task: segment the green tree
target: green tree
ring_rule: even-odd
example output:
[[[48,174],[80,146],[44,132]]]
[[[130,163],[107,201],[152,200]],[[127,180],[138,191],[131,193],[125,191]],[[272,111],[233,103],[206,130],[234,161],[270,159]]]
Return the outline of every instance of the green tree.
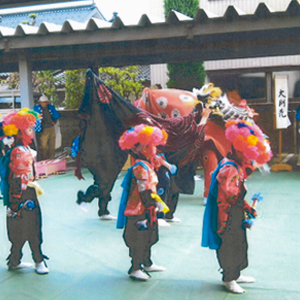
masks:
[[[33,72],[33,89],[38,92],[43,93],[51,100],[53,104],[56,104],[58,100],[56,84],[57,80],[54,76],[53,71],[39,71],[37,72]]]
[[[111,67],[103,68],[99,68],[99,74],[101,78],[103,78],[104,82],[114,90],[122,97],[130,101],[133,99],[135,100],[139,98],[144,87],[142,80],[138,80],[137,77],[139,74],[138,66],[131,66],[120,69]]]
[[[6,84],[7,84],[10,89],[20,89],[20,80],[19,73],[17,72],[13,72],[15,73],[12,73],[8,76],[4,82]]]
[[[39,71],[37,72],[32,72],[32,81],[33,91],[35,92],[44,93],[53,103],[54,104],[57,102],[58,98],[56,90],[56,84],[57,80],[54,78],[53,71]],[[20,89],[20,77],[18,72],[15,72],[10,74],[7,78],[5,82],[9,87],[11,89]]]
[[[65,96],[64,105],[65,103],[67,109],[75,109],[79,108],[80,105],[83,98],[85,85],[85,80],[86,70],[80,69],[78,70],[73,70],[65,71],[65,92],[66,98]]]
[[[165,16],[167,16],[170,11],[173,10],[180,12],[188,16],[193,18],[199,8],[199,0],[165,0],[164,2],[164,6]]]
[[[203,62],[198,61],[196,62],[173,63],[167,64],[169,80],[166,85],[170,88],[177,88],[182,89],[191,90],[195,87],[200,87],[204,84],[205,78],[205,71]],[[164,6],[165,16],[167,16],[170,11],[174,10],[193,18],[199,8],[199,0],[164,0]]]

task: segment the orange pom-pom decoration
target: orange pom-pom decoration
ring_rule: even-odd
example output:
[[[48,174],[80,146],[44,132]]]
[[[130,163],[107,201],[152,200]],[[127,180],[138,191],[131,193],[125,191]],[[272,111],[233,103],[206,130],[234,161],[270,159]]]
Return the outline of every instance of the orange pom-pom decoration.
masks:
[[[233,125],[236,125],[237,121],[236,123],[236,120],[228,120],[225,125],[226,128]]]
[[[235,149],[243,152],[247,146],[246,138],[242,136],[239,135],[235,137],[233,141],[233,145]]]
[[[162,133],[163,137],[161,143],[163,145],[165,145],[167,141],[168,135],[166,131],[164,130],[162,130]]]
[[[258,138],[254,135],[250,135],[247,139],[247,145],[248,143],[249,147],[254,146],[257,144],[258,140]]]
[[[146,126],[138,133],[138,137],[139,143],[140,143],[144,145],[146,145],[150,143],[151,141],[151,136],[153,132],[153,127],[147,126]]]

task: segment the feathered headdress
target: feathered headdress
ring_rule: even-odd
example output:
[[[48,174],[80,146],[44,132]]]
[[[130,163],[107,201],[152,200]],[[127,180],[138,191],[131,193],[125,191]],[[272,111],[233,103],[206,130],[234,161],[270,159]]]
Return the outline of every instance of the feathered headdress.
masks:
[[[134,148],[136,144],[146,145],[150,145],[150,144],[154,146],[160,145],[164,145],[166,143],[167,139],[168,136],[166,132],[157,127],[149,126],[144,124],[140,124],[130,129],[123,133],[119,140],[119,144],[122,150]]]
[[[10,113],[3,118],[3,133],[7,136],[12,136],[17,134],[19,130],[24,130],[30,127],[31,127],[35,126],[37,122],[40,122],[40,115],[36,112],[28,108],[22,108],[22,109],[18,111],[14,111]]]
[[[270,160],[272,156],[272,153],[269,142],[259,127],[256,125],[246,121],[236,119],[238,120],[230,120],[225,124],[226,128],[225,135],[228,140],[232,142],[233,146],[236,150],[241,151],[246,158],[255,162],[260,165],[264,164]]]

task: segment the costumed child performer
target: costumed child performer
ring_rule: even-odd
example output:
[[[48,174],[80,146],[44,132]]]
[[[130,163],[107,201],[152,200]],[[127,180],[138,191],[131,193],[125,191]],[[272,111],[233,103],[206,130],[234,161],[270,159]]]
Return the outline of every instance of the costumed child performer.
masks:
[[[232,142],[232,152],[227,157],[222,159],[216,169],[213,173],[203,220],[202,247],[208,247],[216,251],[218,261],[223,275],[222,279],[226,289],[230,292],[240,294],[246,292],[238,283],[249,283],[254,282],[254,278],[241,275],[241,271],[245,269],[248,265],[247,251],[248,247],[246,235],[246,220],[250,216],[254,219],[257,215],[255,209],[248,204],[244,199],[247,191],[245,184],[245,180],[253,171],[255,165],[263,165],[271,159],[272,153],[269,144],[264,135],[258,126],[246,121],[238,120],[229,120],[226,124],[225,137]]]
[[[43,260],[48,257],[43,255],[41,248],[42,240],[42,228],[41,212],[37,196],[37,190],[33,183],[34,179],[33,151],[29,147],[34,137],[34,129],[36,125],[40,120],[39,114],[27,108],[24,108],[19,111],[10,112],[3,120],[3,131],[6,136],[13,136],[15,140],[10,150],[2,157],[1,176],[1,189],[4,199],[4,203],[7,207],[7,230],[8,238],[11,243],[10,255],[7,257],[9,270],[18,269],[31,266],[31,264],[22,262],[22,248],[27,240],[32,253],[32,257],[35,263],[35,271],[39,274],[45,274],[50,273]]]
[[[128,194],[124,193],[125,189],[124,180],[122,185],[124,189],[120,205],[119,216],[117,223],[117,228],[122,228],[124,224],[119,226],[121,216],[125,225],[123,236],[126,245],[129,249],[129,255],[131,258],[131,267],[128,272],[129,276],[133,279],[145,281],[151,277],[146,273],[151,272],[165,271],[165,268],[154,264],[151,259],[151,248],[158,240],[158,235],[157,210],[162,210],[167,209],[165,205],[157,194],[156,188],[158,179],[154,169],[159,161],[156,156],[156,145],[165,145],[167,138],[167,133],[159,128],[140,124],[126,131],[119,140],[119,144],[122,150],[129,149],[134,152],[141,158],[141,154],[145,159],[137,159],[133,167],[130,168],[125,177],[130,175],[129,179]],[[123,211],[121,210],[123,202]]]

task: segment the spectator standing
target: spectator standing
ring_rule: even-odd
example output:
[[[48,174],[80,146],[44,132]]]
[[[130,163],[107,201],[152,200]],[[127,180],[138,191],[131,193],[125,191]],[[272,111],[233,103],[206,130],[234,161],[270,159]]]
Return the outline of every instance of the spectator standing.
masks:
[[[46,95],[42,94],[38,101],[38,104],[33,107],[33,110],[39,113],[42,117],[42,121],[36,125],[36,134],[38,149],[38,160],[54,159],[55,150],[55,138],[56,140],[55,130],[54,126],[60,117],[60,115],[52,104],[49,103],[49,99]]]

